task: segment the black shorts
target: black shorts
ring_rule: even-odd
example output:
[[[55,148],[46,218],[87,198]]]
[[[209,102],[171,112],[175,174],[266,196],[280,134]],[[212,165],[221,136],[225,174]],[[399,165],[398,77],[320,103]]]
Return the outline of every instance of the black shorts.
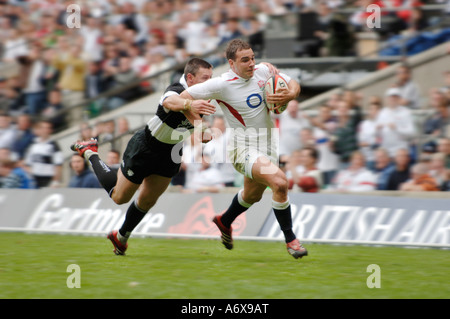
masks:
[[[163,143],[154,138],[147,127],[135,133],[129,142],[123,155],[123,161],[121,166],[121,170],[124,176],[130,181],[136,184],[141,184],[143,179],[151,175],[157,175],[170,178],[176,175],[179,171],[181,163],[182,148],[178,144],[174,145]]]

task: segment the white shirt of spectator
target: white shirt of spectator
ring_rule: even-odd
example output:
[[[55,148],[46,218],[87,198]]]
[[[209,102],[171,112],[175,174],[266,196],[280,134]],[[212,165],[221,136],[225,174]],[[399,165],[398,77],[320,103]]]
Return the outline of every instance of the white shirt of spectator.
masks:
[[[361,152],[363,153],[367,161],[374,161],[374,150],[372,146],[376,144],[377,140],[377,136],[376,121],[370,119],[366,119],[361,122],[357,136],[358,143],[367,143],[369,146],[360,147]]]
[[[366,191],[370,191],[375,190],[376,186],[376,176],[369,170],[365,168],[362,168],[358,170],[352,170],[348,169],[340,171],[337,175],[335,180],[335,184],[337,189],[343,191],[355,192]]]
[[[284,112],[279,116],[280,140],[280,150],[279,148],[280,155],[290,155],[294,150],[298,150],[302,148],[302,142],[300,138],[300,132],[303,128],[310,127],[309,121],[298,114],[296,118],[291,117],[291,116],[288,112]]]
[[[224,187],[223,180],[221,173],[218,169],[213,167],[209,167],[208,169],[197,171],[194,175],[192,180],[188,187],[191,189],[196,190],[200,189],[204,187],[216,187],[220,188]]]
[[[236,171],[230,161],[226,152],[230,134],[230,130],[226,130],[224,133],[219,136],[215,136],[211,141],[206,144],[202,152],[210,156],[210,164],[221,172],[222,178],[222,183],[234,182],[236,175]]]
[[[317,187],[319,190],[323,187],[323,183],[322,172],[317,168],[315,169],[305,170],[304,166],[300,165],[299,165],[295,168],[297,174],[298,174],[299,178],[304,177],[311,177],[315,180]],[[293,179],[292,174],[292,173],[289,169],[286,173],[287,180],[288,179],[289,180]],[[293,190],[295,190],[302,191],[301,187],[300,187],[296,184],[293,185]]]
[[[417,109],[420,108],[421,104],[421,94],[420,89],[418,85],[412,81],[408,81],[402,86],[397,87],[400,91],[401,97],[406,100],[409,101],[409,105],[404,105],[413,109]]]
[[[389,152],[390,156],[394,156],[396,151],[399,149],[409,149],[410,143],[410,139],[415,135],[415,127],[413,117],[411,111],[406,107],[402,106],[398,106],[394,108],[384,107],[380,112],[376,121],[376,125],[382,125],[383,127],[380,131],[381,143],[381,147],[385,148]],[[395,129],[390,128],[389,124],[395,124]]]
[[[330,145],[330,139],[329,134],[325,131],[319,128],[315,127],[313,130],[313,134],[316,141],[316,148],[319,153],[319,157],[317,165],[318,169],[323,172],[328,172],[337,170],[339,166],[340,161],[338,155],[331,150]]]

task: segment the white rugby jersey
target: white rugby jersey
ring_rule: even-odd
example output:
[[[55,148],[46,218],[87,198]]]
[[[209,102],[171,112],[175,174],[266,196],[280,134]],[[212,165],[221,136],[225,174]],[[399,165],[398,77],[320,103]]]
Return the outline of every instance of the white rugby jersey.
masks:
[[[235,137],[242,137],[247,136],[246,141],[249,142],[255,141],[252,137],[259,138],[271,134],[271,130],[274,126],[264,98],[264,87],[265,83],[272,75],[267,66],[263,64],[257,64],[253,77],[247,80],[239,76],[230,69],[230,70],[219,77],[213,78],[205,82],[197,84],[188,88],[187,91],[194,99],[201,99],[205,100],[214,99],[220,106],[223,112],[229,127],[233,128]],[[285,74],[280,74],[288,83],[291,78]]]

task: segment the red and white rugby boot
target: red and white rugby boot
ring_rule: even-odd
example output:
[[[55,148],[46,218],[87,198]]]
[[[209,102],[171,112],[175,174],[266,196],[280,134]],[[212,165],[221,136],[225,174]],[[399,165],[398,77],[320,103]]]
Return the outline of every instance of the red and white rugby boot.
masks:
[[[117,236],[118,234],[118,230],[112,230],[107,236],[107,238],[111,241],[114,246],[114,248],[113,252],[117,255],[125,255],[125,251],[126,251],[128,247],[128,243],[123,244],[118,238]]]
[[[223,245],[228,249],[231,250],[233,247],[232,231],[232,227],[228,228],[223,225],[221,221],[222,216],[218,215],[220,216],[214,216],[213,221],[219,229],[221,233],[221,237]]]
[[[286,244],[288,252],[291,255],[296,259],[301,258],[308,255],[306,248],[304,248],[298,239],[294,239],[294,240]]]
[[[89,150],[90,151],[94,153],[98,153],[98,142],[95,138],[91,138],[91,140],[87,141],[78,141],[72,144],[70,147],[71,150],[78,153],[80,156],[84,157],[84,153]]]

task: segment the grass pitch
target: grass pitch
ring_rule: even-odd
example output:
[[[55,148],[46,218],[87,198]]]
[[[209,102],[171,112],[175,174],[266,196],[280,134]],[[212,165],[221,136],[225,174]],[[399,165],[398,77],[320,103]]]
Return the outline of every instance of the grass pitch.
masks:
[[[445,299],[450,298],[450,276],[448,270],[450,262],[450,251],[434,249],[414,249],[390,247],[343,246],[317,244],[305,244],[309,252],[309,256],[296,260],[287,254],[284,244],[280,242],[235,241],[235,248],[231,251],[226,250],[218,240],[130,238],[127,256],[115,256],[112,252],[112,245],[106,238],[86,236],[10,233],[0,233],[0,298],[81,299],[90,298],[111,299],[135,299],[139,298],[154,299],[259,299],[350,298],[363,299],[386,298],[404,299],[421,298]],[[381,288],[368,288],[366,282],[371,273],[366,271],[370,264],[378,264],[381,272]],[[67,279],[72,273],[67,267],[72,264],[79,265],[81,288],[68,288]]]

